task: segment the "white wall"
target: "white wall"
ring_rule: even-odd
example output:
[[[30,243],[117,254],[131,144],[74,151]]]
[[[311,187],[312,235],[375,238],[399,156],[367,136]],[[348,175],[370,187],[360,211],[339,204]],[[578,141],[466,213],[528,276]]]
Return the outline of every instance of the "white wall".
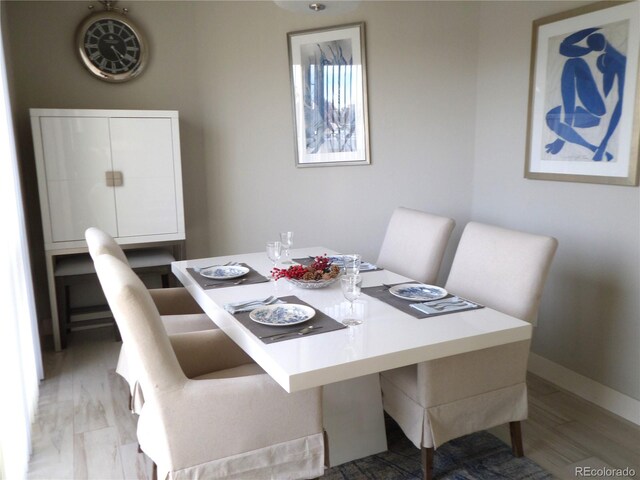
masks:
[[[476,6],[462,3],[412,3],[366,2],[354,12],[339,17],[302,15],[278,9],[272,3],[210,2],[197,5],[196,36],[200,100],[203,111],[204,147],[207,172],[207,203],[210,207],[209,235],[212,251],[220,253],[262,250],[265,242],[276,237],[280,230],[294,230],[296,245],[329,245],[340,251],[356,251],[375,259],[389,215],[397,204],[453,216],[463,223],[469,213],[475,98],[475,49],[471,48],[476,34]],[[294,163],[292,115],[286,32],[358,21],[366,22],[369,102],[372,166],[296,168]]]
[[[539,324],[535,331],[532,350],[539,355],[640,401],[640,257],[640,201],[638,188],[523,179],[525,148],[532,20],[580,6],[575,2],[481,2],[479,26],[475,163],[473,182],[472,217],[478,220],[555,236],[559,241],[559,247],[543,297]]]

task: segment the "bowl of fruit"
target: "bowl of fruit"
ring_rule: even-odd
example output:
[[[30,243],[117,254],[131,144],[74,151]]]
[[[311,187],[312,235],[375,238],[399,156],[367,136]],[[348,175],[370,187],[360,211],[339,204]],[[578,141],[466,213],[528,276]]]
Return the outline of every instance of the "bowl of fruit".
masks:
[[[325,255],[315,257],[313,261],[308,265],[293,265],[285,269],[274,268],[271,273],[274,279],[277,280],[284,278],[296,286],[307,289],[314,289],[326,287],[334,283],[340,275],[341,271],[340,267],[331,263],[331,260]]]

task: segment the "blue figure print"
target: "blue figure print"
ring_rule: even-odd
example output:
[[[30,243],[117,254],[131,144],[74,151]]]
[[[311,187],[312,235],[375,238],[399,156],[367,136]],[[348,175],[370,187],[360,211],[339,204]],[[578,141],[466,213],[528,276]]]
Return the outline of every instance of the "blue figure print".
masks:
[[[610,44],[602,33],[595,33],[601,28],[588,28],[574,33],[566,37],[562,42],[559,49],[560,54],[568,58],[564,64],[561,77],[561,87],[562,105],[552,108],[546,115],[547,126],[560,137],[545,146],[547,152],[554,155],[561,151],[566,141],[582,146],[593,152],[592,160],[600,161],[604,158],[611,162],[614,155],[607,151],[607,145],[619,122],[622,108],[626,61],[626,57],[619,52]],[[603,52],[598,56],[596,64],[602,79],[602,89],[605,99],[615,86],[618,99],[610,115],[610,119],[606,131],[597,145],[587,141],[576,129],[587,129],[599,126],[602,118],[607,112],[604,98],[600,94],[596,80],[587,62],[584,57],[592,53]],[[586,47],[577,44],[586,39]]]

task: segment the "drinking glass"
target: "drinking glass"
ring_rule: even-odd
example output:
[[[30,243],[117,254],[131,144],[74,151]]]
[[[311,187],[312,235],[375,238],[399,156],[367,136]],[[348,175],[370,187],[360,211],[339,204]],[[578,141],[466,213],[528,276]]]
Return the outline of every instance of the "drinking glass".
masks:
[[[358,275],[359,273],[361,262],[361,258],[359,254],[349,254],[347,255],[343,255],[343,263],[344,273],[347,275]]]
[[[268,257],[273,263],[273,268],[275,268],[279,259],[281,258],[282,249],[282,245],[280,241],[274,241],[266,243],[266,252]]]
[[[290,257],[290,250],[293,245],[293,232],[280,232],[280,239],[282,246],[283,252],[282,256],[286,259],[281,263],[289,264],[293,263]]]
[[[349,326],[354,326],[362,323],[362,319],[355,316],[353,306],[354,301],[359,298],[361,291],[361,284],[362,280],[360,275],[345,275],[340,278],[343,295],[350,303],[350,307],[348,315],[343,319],[342,324]]]

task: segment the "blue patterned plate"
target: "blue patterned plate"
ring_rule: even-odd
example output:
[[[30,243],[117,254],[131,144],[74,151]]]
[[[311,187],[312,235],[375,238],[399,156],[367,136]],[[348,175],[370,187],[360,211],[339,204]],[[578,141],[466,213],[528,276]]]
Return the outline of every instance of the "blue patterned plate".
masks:
[[[296,304],[273,304],[260,307],[255,309],[250,312],[250,319],[261,324],[273,326],[287,326],[302,323],[312,318],[315,314],[315,310],[308,306]]]
[[[359,272],[365,272],[375,270],[377,269],[377,265],[367,262],[361,261]],[[341,267],[345,266],[344,265],[344,255],[336,255],[328,257],[331,263]]]
[[[390,294],[403,299],[417,301],[424,301],[435,300],[443,298],[447,295],[447,291],[441,287],[430,285],[416,283],[412,284],[403,284],[394,286],[389,289]]]
[[[204,277],[212,279],[221,280],[231,279],[240,277],[249,273],[250,269],[244,266],[239,265],[227,266],[219,265],[221,266],[214,266],[204,269],[199,272]]]

